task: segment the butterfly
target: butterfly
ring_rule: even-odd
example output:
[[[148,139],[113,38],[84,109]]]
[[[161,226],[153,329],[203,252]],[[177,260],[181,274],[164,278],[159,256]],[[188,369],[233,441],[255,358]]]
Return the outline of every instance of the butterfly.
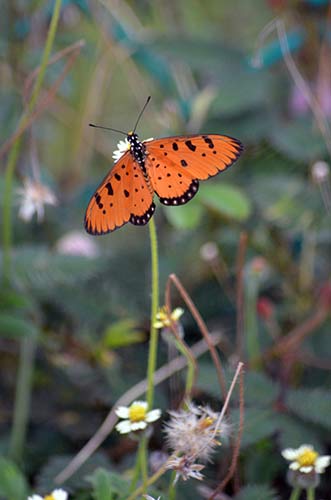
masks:
[[[127,133],[126,138],[127,150],[119,157],[112,170],[108,173],[95,192],[87,207],[85,217],[85,228],[88,233],[95,235],[105,234],[119,228],[128,222],[141,226],[147,224],[155,212],[154,195],[158,196],[161,203],[167,206],[179,206],[187,203],[197,194],[199,187],[199,182],[214,176],[230,167],[238,158],[244,148],[239,140],[225,135],[210,134],[169,137],[144,141],[140,141],[135,131],[141,112],[133,131]]]

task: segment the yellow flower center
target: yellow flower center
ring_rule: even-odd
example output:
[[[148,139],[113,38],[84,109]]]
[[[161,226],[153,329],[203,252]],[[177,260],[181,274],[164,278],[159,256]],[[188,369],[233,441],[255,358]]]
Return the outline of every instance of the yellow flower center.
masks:
[[[44,497],[44,500],[54,500],[54,496],[51,494],[52,495],[48,495]]]
[[[139,404],[132,404],[130,408],[129,409],[129,417],[131,422],[136,422],[143,421],[145,420],[147,411],[145,407]]]
[[[201,429],[206,429],[210,427],[214,422],[214,419],[212,417],[208,416],[202,418],[199,423]]]
[[[296,460],[300,465],[300,467],[312,466],[314,465],[316,460],[318,457],[318,453],[312,450],[307,450],[298,456]]]

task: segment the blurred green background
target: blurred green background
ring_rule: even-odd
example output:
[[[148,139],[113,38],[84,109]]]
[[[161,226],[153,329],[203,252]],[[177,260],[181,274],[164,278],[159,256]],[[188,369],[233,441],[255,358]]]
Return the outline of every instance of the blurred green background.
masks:
[[[224,332],[223,361],[230,379],[238,355],[246,361],[246,423],[236,483],[228,486],[228,494],[236,498],[289,498],[285,465],[279,450],[309,442],[324,454],[330,448],[331,410],[330,380],[331,230],[331,202],[330,173],[328,163],[331,151],[331,22],[329,1],[304,0],[191,0],[169,1],[63,0],[52,53],[60,56],[48,65],[36,109],[63,73],[64,79],[55,94],[22,138],[16,166],[11,207],[13,239],[11,251],[12,269],[0,292],[1,377],[0,446],[4,461],[0,475],[0,498],[25,499],[29,482],[35,492],[50,491],[54,477],[94,433],[116,399],[145,375],[150,313],[150,252],[148,228],[128,225],[104,237],[91,237],[83,231],[85,207],[98,184],[113,164],[112,154],[120,137],[116,133],[89,129],[89,122],[130,131],[148,95],[153,97],[137,129],[140,139],[195,133],[222,133],[238,138],[246,146],[243,156],[230,170],[202,184],[198,195],[185,207],[165,207],[158,204],[155,216],[159,240],[161,303],[167,276],[174,271],[188,290],[211,330]],[[32,87],[31,73],[40,65],[54,5],[52,1],[7,0],[0,10],[0,112],[1,146],[15,133]],[[102,447],[66,485],[75,499],[91,498],[91,483],[85,479],[98,465],[119,474],[133,465],[133,443],[112,434]],[[25,358],[32,374],[31,405],[23,448],[13,438],[13,418],[18,366],[22,367],[24,345],[31,345],[30,357]],[[57,199],[57,205],[46,205],[44,220],[22,220],[19,213],[25,179],[43,183]],[[220,407],[219,387],[208,355],[201,362],[195,397]],[[238,281],[238,251],[241,238],[246,238],[243,272],[244,337],[241,351],[238,339],[236,289]],[[261,355],[279,344],[280,339],[313,318],[308,330],[290,351],[266,358]],[[213,488],[226,466],[221,452],[208,469],[206,485]],[[192,345],[201,336],[188,312],[182,317],[187,342]],[[177,400],[166,383],[157,393],[157,405],[165,410]],[[1,155],[0,202],[3,211],[8,152]],[[193,481],[184,486],[180,498],[207,498]],[[84,40],[69,71],[65,65],[73,52],[64,52],[80,40]],[[325,498],[331,487],[330,478],[323,477],[319,492]],[[158,451],[163,445],[160,425],[151,446]],[[161,342],[159,364],[167,362],[167,344]],[[15,424],[25,434],[24,420]],[[175,294],[174,305],[183,305]]]

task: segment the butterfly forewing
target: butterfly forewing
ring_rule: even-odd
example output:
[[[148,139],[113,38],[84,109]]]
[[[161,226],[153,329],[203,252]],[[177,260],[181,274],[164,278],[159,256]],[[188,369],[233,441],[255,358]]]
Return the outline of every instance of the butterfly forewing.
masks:
[[[178,137],[171,137],[163,139],[158,139],[148,143],[148,152],[151,159],[155,157],[158,163],[161,159],[166,166],[169,162],[175,163],[189,174],[195,179],[204,180],[224,170],[233,164],[240,155],[243,148],[241,143],[236,139],[222,135],[211,134],[209,135],[197,135]]]
[[[126,152],[115,165],[111,172],[107,175],[100,185],[91,199],[87,208],[85,216],[85,227],[88,232],[92,234],[105,234],[118,228],[130,221],[134,224],[141,225],[146,224],[154,211],[154,205],[152,202],[152,195],[148,187],[141,170],[135,163],[130,153]]]

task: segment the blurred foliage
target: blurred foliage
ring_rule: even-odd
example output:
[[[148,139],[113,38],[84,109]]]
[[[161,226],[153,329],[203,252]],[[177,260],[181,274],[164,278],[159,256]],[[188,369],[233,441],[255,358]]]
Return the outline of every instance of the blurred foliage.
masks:
[[[222,133],[239,138],[246,147],[243,156],[231,169],[201,185],[198,195],[184,207],[165,207],[157,203],[156,218],[159,239],[161,291],[170,272],[175,272],[185,285],[211,330],[224,332],[223,361],[229,384],[238,355],[245,361],[245,423],[238,469],[239,482],[227,485],[226,493],[235,500],[289,498],[285,462],[280,455],[281,449],[311,442],[322,453],[330,452],[330,401],[331,215],[330,172],[324,179],[314,176],[314,163],[329,159],[331,103],[330,24],[327,1],[223,0],[166,2],[142,0],[63,0],[53,55],[82,39],[86,43],[53,99],[25,135],[18,160],[12,210],[14,225],[13,271],[11,283],[0,290],[1,438],[0,499],[22,500],[30,490],[43,494],[55,487],[54,479],[99,427],[111,407],[126,390],[145,377],[150,305],[150,268],[148,229],[129,225],[105,237],[83,236],[83,213],[93,190],[113,164],[112,155],[118,135],[88,128],[89,121],[130,131],[148,94],[153,98],[139,125],[140,138],[195,133]],[[2,145],[16,130],[24,108],[28,80],[40,62],[54,2],[12,0],[4,4],[0,18],[0,122]],[[128,486],[126,470],[132,468],[135,445],[112,432],[103,445],[65,485],[74,500],[92,497],[96,500],[125,498]],[[30,417],[23,463],[15,464],[7,458],[19,354],[19,340],[33,337],[37,343]],[[45,220],[24,222],[17,214],[21,200],[17,190],[26,177],[40,180],[56,194],[58,206],[45,206]],[[216,410],[222,403],[215,370],[208,355],[203,357],[194,394],[199,401],[209,401]],[[231,452],[227,442],[207,468],[210,488],[226,473]],[[326,133],[289,68],[290,57],[322,110]],[[157,403],[165,411],[174,407],[179,396],[168,390],[182,381],[176,376],[174,384],[164,383],[157,391]],[[269,353],[286,336],[300,330],[308,329],[289,353]],[[260,32],[275,18],[284,20],[287,34],[287,54],[274,29],[261,38]],[[65,65],[64,56],[48,65],[43,92],[48,92]],[[243,261],[243,304],[237,296],[239,242],[244,234],[247,238]],[[188,312],[182,317],[186,341],[190,345],[202,337]],[[178,498],[205,498],[193,480],[179,486]],[[228,417],[235,433],[238,428],[238,393],[234,396]],[[244,322],[241,352],[237,319],[249,300],[249,313]],[[325,499],[331,488],[330,476],[324,476],[318,494]],[[5,156],[1,157],[0,206],[3,210]],[[163,449],[160,426],[152,439],[153,449]],[[161,341],[159,365],[168,361],[168,345]],[[167,496],[165,482],[157,495]],[[204,244],[212,242],[212,255]],[[175,294],[176,305],[183,305]],[[305,323],[312,318],[310,330]]]

